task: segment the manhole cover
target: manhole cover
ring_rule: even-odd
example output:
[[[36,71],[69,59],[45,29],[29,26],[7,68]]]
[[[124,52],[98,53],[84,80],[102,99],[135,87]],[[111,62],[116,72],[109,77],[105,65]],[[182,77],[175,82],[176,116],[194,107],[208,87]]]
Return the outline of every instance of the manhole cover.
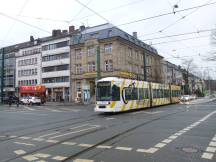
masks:
[[[195,153],[199,151],[195,148],[187,147],[188,148],[183,148],[182,150],[187,153]]]

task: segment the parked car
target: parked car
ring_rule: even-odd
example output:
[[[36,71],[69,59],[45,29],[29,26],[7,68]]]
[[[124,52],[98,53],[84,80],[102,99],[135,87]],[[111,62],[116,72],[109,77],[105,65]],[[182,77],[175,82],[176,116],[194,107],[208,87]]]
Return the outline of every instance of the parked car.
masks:
[[[190,96],[188,95],[185,95],[181,96],[180,100],[184,102],[189,101],[190,100]]]
[[[21,100],[20,100],[22,104],[34,105],[33,104],[41,105],[41,101],[40,97],[28,96],[26,97],[21,98]]]

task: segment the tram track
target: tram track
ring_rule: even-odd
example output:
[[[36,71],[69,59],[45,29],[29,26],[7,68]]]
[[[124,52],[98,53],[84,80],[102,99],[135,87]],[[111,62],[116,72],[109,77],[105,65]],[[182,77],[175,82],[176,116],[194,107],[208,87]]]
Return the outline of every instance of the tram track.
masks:
[[[111,136],[98,142],[90,147],[84,149],[76,153],[69,156],[64,160],[62,161],[66,161],[71,160],[77,157],[82,154],[92,150],[98,146],[99,145],[106,144],[104,143],[110,142],[110,141],[122,136],[122,137],[127,135],[128,133],[132,132],[137,129],[143,126],[151,123],[158,120],[171,116],[176,114],[185,112],[187,110],[183,109],[185,110],[175,111],[175,112],[160,116],[149,120],[150,121],[140,122],[138,124],[118,133]],[[50,144],[46,146],[42,147],[39,148],[22,155],[19,155],[15,157],[1,161],[3,162],[7,162],[15,160],[20,158],[24,156],[30,155],[36,153],[45,149],[48,149],[58,145],[64,142],[70,141],[75,139],[89,135],[107,129],[109,129],[116,126],[116,124],[113,125],[113,124],[107,127],[102,127],[98,129],[93,130],[80,134],[82,135],[77,135],[72,137],[61,140],[56,143]],[[103,119],[106,116],[102,116]],[[83,121],[84,122],[87,120]],[[98,119],[97,117],[96,119]]]

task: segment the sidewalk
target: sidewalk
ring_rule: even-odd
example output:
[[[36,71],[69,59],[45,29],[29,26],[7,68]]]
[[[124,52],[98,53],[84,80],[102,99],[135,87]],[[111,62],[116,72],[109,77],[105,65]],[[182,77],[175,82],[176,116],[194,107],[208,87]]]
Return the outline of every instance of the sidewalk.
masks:
[[[212,98],[208,96],[205,97],[196,99],[189,102],[189,104],[198,104],[210,102],[216,100],[216,98]]]

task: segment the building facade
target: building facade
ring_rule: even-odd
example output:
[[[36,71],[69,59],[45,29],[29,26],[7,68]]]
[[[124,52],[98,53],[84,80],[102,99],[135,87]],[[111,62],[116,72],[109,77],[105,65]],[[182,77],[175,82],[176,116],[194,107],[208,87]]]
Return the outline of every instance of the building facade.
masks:
[[[80,98],[85,102],[93,102],[95,99],[95,81],[101,77],[114,76],[128,78],[158,82],[161,82],[160,63],[162,57],[158,55],[156,50],[148,45],[144,43],[136,38],[136,33],[132,36],[116,27],[109,24],[105,24],[99,26],[88,28],[84,27],[80,28],[80,32],[72,36],[71,43],[71,83],[72,101],[80,100]],[[145,56],[148,61],[146,62]]]

